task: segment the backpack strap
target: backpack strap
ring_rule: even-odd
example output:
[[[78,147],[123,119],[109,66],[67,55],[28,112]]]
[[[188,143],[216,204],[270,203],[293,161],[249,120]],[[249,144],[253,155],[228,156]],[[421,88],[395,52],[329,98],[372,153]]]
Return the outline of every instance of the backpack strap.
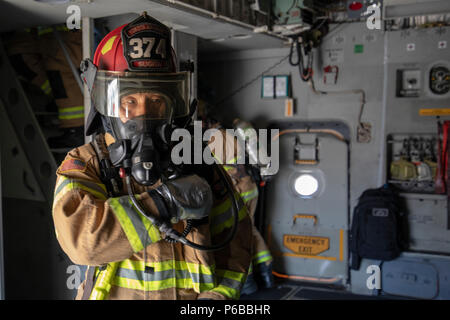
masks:
[[[359,214],[359,210],[357,210],[361,207],[357,205],[354,210],[350,235],[350,253],[351,259],[350,264],[350,268],[354,270],[359,270],[361,257],[360,259],[358,252],[358,247],[359,225],[360,221]]]
[[[110,196],[115,196],[120,195],[123,184],[122,180],[119,175],[117,168],[113,166],[109,157],[109,153],[107,149],[105,140],[103,134],[94,134],[91,144],[97,156],[100,168],[100,179],[105,185]]]

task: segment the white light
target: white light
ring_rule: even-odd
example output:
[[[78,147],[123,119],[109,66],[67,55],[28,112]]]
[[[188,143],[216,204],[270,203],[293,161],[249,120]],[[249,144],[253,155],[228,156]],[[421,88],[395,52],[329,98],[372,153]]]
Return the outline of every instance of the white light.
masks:
[[[248,34],[237,34],[232,36],[231,35],[230,39],[243,40],[251,38],[252,36]]]
[[[296,178],[294,184],[294,188],[297,193],[302,196],[310,196],[315,193],[318,189],[318,181],[314,176],[307,174],[303,174]]]

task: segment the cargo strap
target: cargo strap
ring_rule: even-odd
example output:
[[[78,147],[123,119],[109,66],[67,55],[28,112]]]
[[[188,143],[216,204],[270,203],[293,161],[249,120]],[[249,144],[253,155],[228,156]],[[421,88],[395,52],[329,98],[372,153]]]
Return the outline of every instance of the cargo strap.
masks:
[[[450,197],[450,192],[449,183],[450,175],[449,158],[450,154],[448,148],[449,150],[449,141],[450,121],[444,121],[443,128],[443,147],[442,151],[443,168],[444,180],[445,190]]]
[[[450,155],[448,151],[448,143],[450,127],[450,122],[445,120],[443,124],[438,122],[438,170],[435,183],[435,188],[436,192],[441,194],[445,193],[449,194],[450,191],[448,187],[450,175],[449,171],[450,169],[448,165],[449,163],[448,158]]]

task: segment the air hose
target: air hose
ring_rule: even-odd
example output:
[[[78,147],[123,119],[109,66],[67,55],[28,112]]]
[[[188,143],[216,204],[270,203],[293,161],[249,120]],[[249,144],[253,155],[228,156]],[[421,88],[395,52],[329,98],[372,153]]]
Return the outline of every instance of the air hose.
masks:
[[[220,250],[229,244],[234,237],[236,233],[239,221],[239,209],[236,197],[234,195],[233,189],[232,185],[227,177],[225,172],[216,164],[214,164],[215,168],[226,185],[228,195],[231,199],[233,220],[233,226],[226,239],[219,244],[207,246],[198,244],[187,240],[186,237],[193,223],[188,220],[187,227],[182,234],[175,230],[166,222],[161,220],[156,217],[146,213],[137,199],[134,194],[134,189],[131,182],[131,176],[129,172],[126,173],[126,182],[129,195],[134,205],[140,213],[149,219],[151,223],[157,227],[162,232],[166,234],[166,239],[170,238],[169,242],[177,241],[183,244],[191,247],[197,250],[206,251],[215,251]]]

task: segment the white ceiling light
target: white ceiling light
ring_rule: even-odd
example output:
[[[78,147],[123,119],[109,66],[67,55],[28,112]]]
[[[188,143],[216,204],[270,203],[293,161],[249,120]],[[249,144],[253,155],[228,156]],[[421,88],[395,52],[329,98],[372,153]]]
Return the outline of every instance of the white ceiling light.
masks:
[[[312,195],[318,191],[319,185],[318,180],[313,176],[309,174],[302,174],[295,179],[294,184],[294,189],[300,196],[307,197]]]
[[[43,3],[54,4],[61,4],[68,3],[71,1],[69,0],[34,0],[34,1]]]
[[[230,36],[220,38],[210,39],[210,41],[215,42],[222,42],[226,40],[243,40],[251,38],[252,36],[248,34],[238,34]]]
[[[231,36],[230,39],[241,40],[243,40],[251,38],[251,35],[249,34],[238,34]]]

